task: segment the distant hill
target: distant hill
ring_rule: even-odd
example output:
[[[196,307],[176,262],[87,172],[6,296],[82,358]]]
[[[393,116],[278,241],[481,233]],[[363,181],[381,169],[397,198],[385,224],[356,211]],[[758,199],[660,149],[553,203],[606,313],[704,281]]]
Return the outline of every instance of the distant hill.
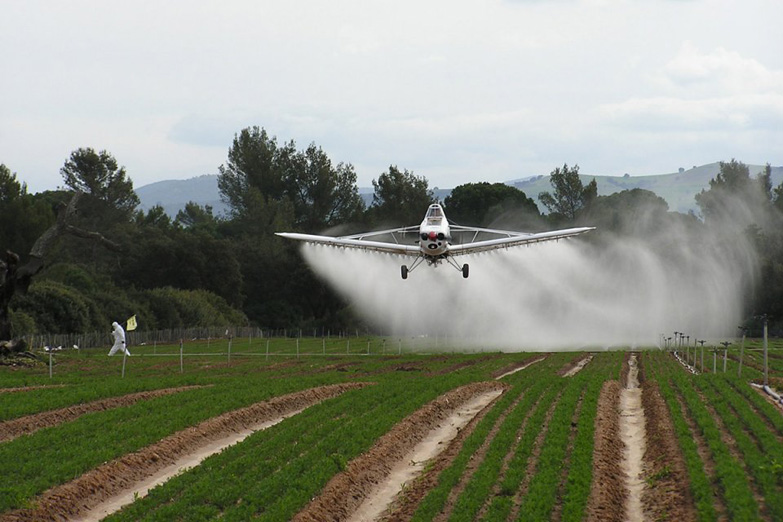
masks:
[[[603,176],[579,175],[585,185],[595,178],[597,183],[599,195],[607,195],[617,192],[638,188],[649,190],[666,200],[671,211],[686,213],[692,210],[698,213],[698,209],[694,197],[703,189],[708,189],[710,180],[716,177],[720,170],[720,164],[718,162],[688,169],[680,169],[677,173],[645,176]],[[542,192],[552,190],[548,175],[507,182],[538,202],[538,195]],[[783,182],[783,167],[772,167],[772,177],[773,187]],[[763,172],[765,165],[748,165],[751,176],[755,177],[757,173]]]
[[[221,201],[218,188],[218,175],[203,175],[183,180],[169,180],[156,182],[134,189],[141,202],[139,209],[146,211],[157,205],[161,206],[169,217],[174,218],[180,210],[184,208],[187,203],[192,201],[202,206],[208,205],[212,207],[214,215],[226,214],[228,210],[227,205]]]
[[[698,212],[694,197],[700,190],[709,188],[709,181],[718,174],[720,166],[717,162],[706,165],[680,170],[676,173],[646,176],[604,176],[580,175],[584,185],[596,178],[599,195],[607,195],[624,190],[639,188],[650,190],[666,200],[671,210],[686,213],[692,210]],[[189,179],[160,181],[137,188],[136,192],[141,201],[140,208],[146,212],[155,205],[160,205],[169,216],[173,217],[191,201],[203,206],[208,205],[212,207],[215,215],[227,214],[228,208],[220,199],[217,183],[218,175],[203,175]],[[516,187],[538,202],[538,195],[542,192],[552,190],[548,175],[539,175],[510,181],[505,183]],[[773,187],[783,182],[783,167],[772,167],[772,175]],[[360,187],[359,192],[367,205],[372,203],[373,188]],[[442,200],[451,193],[451,189],[436,189],[435,194],[438,199]],[[764,165],[748,165],[752,177],[764,170]]]

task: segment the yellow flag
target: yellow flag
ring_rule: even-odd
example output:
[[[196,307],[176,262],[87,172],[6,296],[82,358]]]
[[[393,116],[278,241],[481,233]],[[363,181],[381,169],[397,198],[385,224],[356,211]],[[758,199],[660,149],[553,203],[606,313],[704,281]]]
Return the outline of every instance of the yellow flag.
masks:
[[[129,331],[135,330],[137,327],[136,317],[135,315],[133,316],[127,320],[127,325],[126,330]]]

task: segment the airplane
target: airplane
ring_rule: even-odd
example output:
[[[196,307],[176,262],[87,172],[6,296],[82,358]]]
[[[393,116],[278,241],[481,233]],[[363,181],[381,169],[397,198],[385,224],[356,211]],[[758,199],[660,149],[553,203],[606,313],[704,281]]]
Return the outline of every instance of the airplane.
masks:
[[[285,238],[312,243],[390,253],[416,258],[409,268],[405,263],[401,267],[401,278],[407,279],[409,273],[426,260],[430,266],[441,264],[444,260],[462,273],[464,279],[469,277],[469,265],[457,263],[452,257],[497,249],[572,237],[592,230],[596,227],[582,227],[538,233],[529,233],[461,226],[449,223],[440,204],[434,202],[429,207],[420,225],[337,237],[297,233],[279,232],[275,234]],[[417,240],[409,243],[400,243],[398,237],[416,233]],[[471,239],[464,243],[452,243],[453,236],[473,235]],[[389,242],[366,239],[384,235],[391,236],[394,242]],[[494,238],[477,240],[480,234],[494,236]]]

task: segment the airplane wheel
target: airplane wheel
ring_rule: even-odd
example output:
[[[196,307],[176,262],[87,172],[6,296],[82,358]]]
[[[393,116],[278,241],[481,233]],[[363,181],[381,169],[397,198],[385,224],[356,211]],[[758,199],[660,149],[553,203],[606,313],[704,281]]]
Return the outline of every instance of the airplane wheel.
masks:
[[[469,266],[468,264],[464,264],[462,267],[462,270],[463,278],[468,278],[469,276]]]
[[[408,275],[408,268],[406,265],[402,265],[401,268],[401,276],[403,280],[407,279]]]

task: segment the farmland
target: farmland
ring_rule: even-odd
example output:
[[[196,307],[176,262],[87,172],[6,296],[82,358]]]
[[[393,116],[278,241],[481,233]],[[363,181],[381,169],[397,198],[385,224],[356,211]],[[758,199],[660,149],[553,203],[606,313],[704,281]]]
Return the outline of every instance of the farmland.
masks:
[[[62,351],[53,355],[51,375],[47,357],[34,367],[0,367],[0,520],[39,520],[90,517],[101,502],[128,493],[133,501],[108,516],[107,520],[351,520],[385,482],[438,428],[452,423],[470,401],[486,398],[423,463],[418,463],[416,476],[396,486],[378,518],[386,520],[628,520],[629,486],[622,470],[627,459],[622,394],[631,387],[630,368],[637,369],[646,447],[641,458],[640,512],[645,520],[783,520],[783,414],[749,382],[762,378],[759,343],[747,341],[741,377],[735,349],[713,375],[712,352],[705,354],[705,373],[690,374],[671,354],[656,350],[585,353],[449,353],[448,339],[427,344],[421,339],[261,339],[202,341],[180,345],[131,347],[132,358],[106,357],[103,350]],[[244,437],[143,494],[137,484],[191,453],[239,431]],[[780,357],[769,357],[771,383],[783,377]]]

